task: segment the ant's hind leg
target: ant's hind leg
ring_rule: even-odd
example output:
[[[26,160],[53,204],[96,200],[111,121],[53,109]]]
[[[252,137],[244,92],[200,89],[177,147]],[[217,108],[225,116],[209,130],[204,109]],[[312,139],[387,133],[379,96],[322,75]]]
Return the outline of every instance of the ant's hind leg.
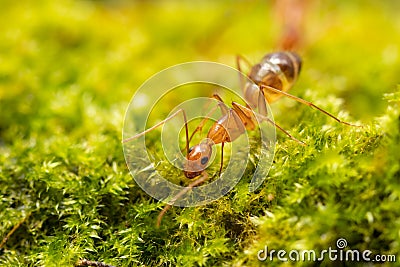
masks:
[[[362,127],[361,126],[352,124],[341,120],[330,113],[317,106],[311,102],[308,101],[290,94],[274,88],[269,86],[264,85],[260,85],[262,91],[263,89],[276,93],[281,94],[294,100],[301,103],[314,108],[328,116],[332,118],[338,122],[346,125],[358,127]]]

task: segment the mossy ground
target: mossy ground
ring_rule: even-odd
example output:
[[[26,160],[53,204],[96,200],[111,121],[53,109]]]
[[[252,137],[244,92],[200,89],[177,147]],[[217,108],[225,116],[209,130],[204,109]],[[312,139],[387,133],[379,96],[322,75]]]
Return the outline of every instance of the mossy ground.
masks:
[[[266,180],[258,191],[249,194],[247,182],[242,182],[226,196],[208,205],[194,208],[173,208],[167,213],[160,228],[155,228],[155,220],[163,205],[144,193],[130,176],[123,157],[121,138],[124,112],[132,95],[144,80],[162,69],[181,62],[197,60],[211,60],[234,66],[235,55],[241,53],[254,62],[275,47],[281,28],[269,2],[159,2],[63,1],[17,2],[3,0],[0,4],[0,241],[19,224],[0,251],[0,263],[5,266],[72,266],[81,258],[105,262],[116,266],[155,265],[176,266],[257,266],[267,263],[257,260],[257,252],[265,246],[275,249],[314,249],[318,251],[336,246],[337,238],[345,238],[350,249],[370,250],[375,254],[395,254],[400,262],[400,139],[399,82],[400,24],[398,17],[399,4],[394,1],[312,1],[306,19],[302,54],[304,63],[300,78],[292,93],[312,101],[343,119],[365,125],[361,128],[344,126],[307,107],[285,99],[273,105],[275,120],[308,145],[304,148],[279,133],[275,162]],[[310,262],[290,262],[286,265],[309,265]]]

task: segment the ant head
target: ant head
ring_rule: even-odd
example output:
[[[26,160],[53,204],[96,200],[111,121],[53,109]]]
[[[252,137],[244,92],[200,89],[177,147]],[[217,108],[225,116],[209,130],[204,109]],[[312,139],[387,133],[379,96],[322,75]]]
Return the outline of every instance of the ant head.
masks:
[[[201,174],[207,166],[212,154],[212,145],[214,144],[207,141],[194,146],[189,149],[189,154],[187,155],[187,159],[184,170],[184,174],[187,178],[191,179],[201,175]]]

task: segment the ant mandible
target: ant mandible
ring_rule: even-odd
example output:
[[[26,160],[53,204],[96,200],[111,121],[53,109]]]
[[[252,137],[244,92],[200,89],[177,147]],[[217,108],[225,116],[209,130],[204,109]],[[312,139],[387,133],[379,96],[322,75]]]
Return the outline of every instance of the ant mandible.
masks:
[[[275,101],[284,96],[288,97],[301,103],[314,108],[327,115],[340,123],[352,126],[357,126],[341,120],[310,102],[287,93],[292,87],[298,78],[301,68],[302,62],[299,56],[293,52],[286,51],[270,53],[264,56],[260,63],[253,65],[246,59],[242,56],[238,55],[236,59],[238,71],[242,72],[241,62],[245,62],[251,69],[247,77],[254,83],[241,81],[243,96],[247,103],[246,107],[236,102],[232,102],[232,107],[228,108],[217,94],[213,94],[213,98],[217,100],[223,116],[215,122],[208,131],[207,138],[199,144],[190,147],[189,144],[194,134],[202,129],[207,118],[203,119],[189,138],[186,114],[184,110],[180,109],[167,118],[141,133],[123,140],[123,144],[144,135],[162,125],[176,116],[182,113],[185,125],[186,143],[186,162],[184,168],[184,174],[187,178],[192,179],[201,176],[176,195],[164,208],[160,213],[157,220],[157,226],[159,226],[163,216],[175,201],[191,189],[207,180],[209,175],[204,171],[211,157],[213,145],[221,144],[221,159],[219,175],[221,175],[223,164],[223,158],[224,144],[234,141],[247,130],[251,131],[256,129],[257,122],[265,121],[271,124],[292,139],[302,145],[307,145],[295,138],[281,127],[267,117],[267,104]],[[253,112],[254,108],[258,108],[258,113]]]

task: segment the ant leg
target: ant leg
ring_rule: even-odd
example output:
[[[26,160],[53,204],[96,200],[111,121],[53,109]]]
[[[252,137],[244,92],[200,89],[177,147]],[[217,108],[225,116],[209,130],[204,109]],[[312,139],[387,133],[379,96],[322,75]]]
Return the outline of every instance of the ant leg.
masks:
[[[183,195],[193,188],[207,180],[209,176],[208,175],[206,172],[203,172],[202,176],[200,178],[193,182],[183,189],[176,195],[171,199],[170,204],[166,205],[163,209],[159,214],[157,218],[157,222],[156,224],[157,228],[160,226],[162,218],[167,211],[172,207],[173,203]]]
[[[187,119],[185,111],[182,109],[180,109],[174,113],[170,116],[164,120],[160,122],[146,130],[141,133],[137,134],[133,136],[123,140],[122,143],[125,143],[140,137],[155,129],[160,126],[164,124],[171,119],[176,116],[180,113],[184,114],[183,115],[185,125],[186,145],[187,157],[189,153],[189,140],[188,136],[189,136],[188,132]]]
[[[301,141],[294,137],[288,132],[269,118],[267,117],[268,113],[266,98],[265,99],[264,93],[261,89],[259,92],[258,101],[258,108],[259,114],[258,118],[262,120],[260,121],[265,121],[271,124],[276,128],[282,132],[286,135],[291,139],[302,145],[306,145],[307,144],[302,141]]]
[[[280,126],[274,122],[269,118],[265,116],[258,114],[257,113],[257,117],[262,121],[265,121],[272,124],[275,127],[281,131],[291,139],[294,141],[295,141],[301,145],[306,146],[307,144],[300,140],[299,140],[291,135],[290,133],[285,130]]]
[[[226,143],[222,142],[221,145],[221,160],[219,172],[219,176],[221,176],[221,174],[223,166],[223,158],[224,152],[223,154],[224,150],[224,144]]]
[[[221,97],[217,94],[213,94],[213,98],[217,100],[218,100],[218,106],[220,109],[223,116],[224,116],[229,113],[229,109],[224,102]]]
[[[250,61],[243,56],[241,55],[236,55],[236,60],[237,70],[242,73],[243,73],[241,66],[241,62],[243,62],[251,69],[253,65],[250,62]],[[243,79],[243,74],[239,74],[240,84],[240,88],[244,89],[245,83]]]
[[[190,137],[189,138],[189,142],[191,141],[195,134],[196,133],[200,131],[202,131],[202,129],[204,126],[204,125],[208,120],[212,113],[213,114],[215,112],[218,107],[219,106],[215,106],[205,115],[207,116],[203,119],[202,120],[196,128],[192,133]]]
[[[202,183],[208,179],[208,174],[204,171],[202,176],[203,177],[201,177],[187,186],[187,187],[183,189],[176,195],[172,198],[170,204],[166,205],[163,209],[159,214],[157,218],[157,221],[156,226],[159,227],[161,223],[161,221],[165,213],[171,208],[173,203],[183,195],[186,193],[191,189]],[[218,105],[220,108],[223,115],[230,114],[228,107],[225,105],[222,99],[218,94],[214,94],[213,97],[214,98],[219,101]],[[219,172],[219,176],[221,175],[223,164],[223,154],[224,142],[222,142],[221,163],[220,169]],[[205,117],[192,135],[190,139],[192,138],[194,133],[198,131],[204,124],[209,118],[207,117],[206,119]],[[216,107],[213,108],[216,109]],[[214,109],[213,112],[215,111]]]
[[[201,131],[204,125],[209,119],[210,115],[214,113],[218,107],[220,108],[222,115],[226,115],[228,112],[228,108],[224,103],[221,97],[217,94],[213,94],[212,98],[213,98],[220,102],[218,102],[218,106],[214,106],[206,115],[206,116],[200,123],[192,133],[189,139],[189,143],[191,141],[195,134],[196,133],[199,131]]]
[[[255,127],[254,117],[253,113],[254,114],[252,110],[239,104],[235,102],[232,103],[234,109],[239,116],[245,124],[246,125],[251,126],[249,125],[253,125],[251,129]],[[305,143],[297,139],[290,134],[281,127],[274,122],[269,118],[266,116],[262,114],[256,114],[256,117],[261,121],[265,121],[272,124],[275,127],[281,131],[288,136],[288,137],[302,145],[306,145]],[[265,100],[264,103],[265,105]],[[266,111],[266,106],[265,109]]]
[[[249,68],[250,67],[251,68],[253,66],[248,59],[241,55],[236,55],[236,59],[237,69],[241,72],[242,72],[240,63],[241,61],[247,64]]]
[[[314,108],[318,110],[323,113],[332,118],[338,122],[346,125],[358,127],[363,127],[361,126],[352,124],[341,120],[330,113],[320,108],[311,102],[308,101],[295,96],[290,94],[274,88],[269,86],[264,85],[260,85],[261,89],[265,89],[275,93],[281,94],[290,98],[301,103]]]

